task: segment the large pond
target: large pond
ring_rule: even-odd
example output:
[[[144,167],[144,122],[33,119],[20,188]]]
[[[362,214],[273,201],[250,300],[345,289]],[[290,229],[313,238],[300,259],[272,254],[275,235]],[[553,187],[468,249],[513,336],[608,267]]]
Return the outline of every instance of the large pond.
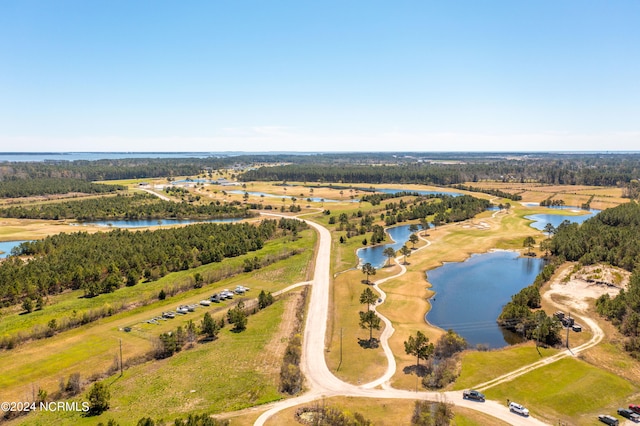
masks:
[[[0,258],[5,258],[10,255],[11,255],[11,250],[15,247],[26,241],[22,240],[24,241],[10,241],[0,242]]]
[[[576,207],[571,207],[563,206],[561,207],[547,207],[556,210],[569,210],[576,213],[580,212],[582,214],[576,215],[571,215],[547,213],[537,214],[525,216],[524,218],[535,221],[529,226],[542,231],[547,224],[547,223],[551,223],[554,227],[558,227],[564,220],[580,224],[601,211],[593,209],[589,210],[582,210]]]
[[[217,223],[238,222],[244,218],[221,218],[219,219],[204,220],[190,219],[160,219],[138,220],[119,220],[101,221],[81,222],[75,223],[72,225],[89,226],[95,226],[121,228],[139,228],[157,226],[168,226],[180,224],[189,224],[210,222]]]
[[[482,254],[475,254],[463,262],[447,263],[427,273],[428,279],[436,293],[432,299],[432,307],[426,318],[428,322],[445,330],[452,329],[463,337],[472,345],[485,344],[492,348],[500,348],[520,341],[519,336],[499,327],[496,321],[504,305],[511,300],[511,296],[532,283],[544,265],[543,259],[520,257],[519,253],[507,251],[496,251]]]
[[[384,188],[376,188],[375,191],[384,193],[393,194],[400,192],[405,192],[417,193],[420,195],[448,195],[456,197],[462,195],[462,193],[451,191],[437,190],[439,191],[425,190],[404,189]]]
[[[383,267],[388,260],[388,258],[382,253],[387,247],[391,247],[397,251],[405,244],[406,244],[411,234],[409,230],[410,225],[403,225],[401,226],[393,227],[387,229],[387,234],[392,238],[393,242],[387,244],[363,248],[358,249],[357,254],[361,264],[369,263],[377,269]]]
[[[272,194],[261,192],[248,191],[236,190],[225,191],[230,194],[242,194],[247,193],[251,196],[265,197],[266,198],[290,199],[294,197],[300,202],[307,201],[309,200],[315,202],[340,202],[340,200],[330,199],[325,199],[317,197],[307,197],[292,195],[282,195]],[[358,202],[358,200],[347,199],[349,200],[342,200],[345,202]]]

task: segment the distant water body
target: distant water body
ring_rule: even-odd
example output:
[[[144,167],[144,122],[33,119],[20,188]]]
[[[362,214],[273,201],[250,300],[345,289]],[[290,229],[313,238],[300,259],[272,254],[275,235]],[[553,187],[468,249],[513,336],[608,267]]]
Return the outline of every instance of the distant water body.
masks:
[[[158,159],[175,158],[197,158],[220,157],[238,155],[234,153],[198,152],[62,152],[40,153],[12,153],[0,152],[0,163],[5,162],[34,162],[57,161],[92,161],[108,159],[129,159],[154,158]]]

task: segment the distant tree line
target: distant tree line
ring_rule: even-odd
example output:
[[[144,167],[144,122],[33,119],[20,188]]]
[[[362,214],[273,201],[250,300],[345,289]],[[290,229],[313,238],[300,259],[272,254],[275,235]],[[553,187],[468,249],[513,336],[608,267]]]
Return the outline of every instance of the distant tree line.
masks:
[[[238,218],[255,216],[247,206],[242,207],[239,203],[228,203],[224,204],[218,201],[205,204],[179,203],[162,200],[150,194],[141,194],[127,195],[119,194],[115,196],[77,200],[28,206],[13,206],[0,209],[0,217],[30,219],[45,219],[49,220],[72,219],[83,221],[105,220],[168,219],[197,219]]]
[[[400,183],[432,184],[445,186],[485,180],[509,182],[533,182],[566,185],[613,186],[626,187],[629,182],[640,177],[640,155],[576,155],[561,156],[523,156],[519,159],[492,158],[486,157],[477,158],[471,157],[470,161],[447,163],[408,162],[407,158],[391,160],[377,167],[357,163],[341,164],[332,164],[324,162],[313,164],[308,157],[305,164],[290,164],[272,167],[263,167],[245,172],[239,179],[247,181],[287,181],[359,183],[379,184]]]
[[[220,169],[236,167],[240,170],[250,165],[273,164],[286,164],[273,167],[262,167],[247,171],[241,178],[245,180],[364,183],[407,183],[449,185],[487,180],[510,182],[536,182],[550,184],[602,186],[618,186],[626,189],[624,195],[633,198],[639,194],[638,185],[630,185],[631,181],[640,179],[640,154],[603,154],[485,153],[354,153],[297,155],[281,154],[226,156],[204,158],[136,159],[109,159],[93,161],[0,162],[0,181],[13,177],[24,178],[54,178],[69,177],[90,181],[180,176],[189,176]]]
[[[79,179],[69,178],[48,178],[18,179],[15,176],[5,180],[0,180],[0,198],[14,198],[45,195],[75,193],[98,194],[108,193],[128,189],[124,186],[116,185],[98,184]]]
[[[16,256],[11,256],[0,263],[0,300],[4,304],[14,304],[25,297],[35,299],[40,296],[58,293],[66,289],[82,289],[87,297],[93,297],[101,293],[112,292],[124,285],[136,285],[140,280],[151,277],[153,270],[160,269],[160,276],[173,271],[183,270],[237,256],[260,249],[266,240],[277,237],[279,229],[289,232],[305,229],[308,225],[298,220],[282,218],[278,220],[264,220],[259,224],[196,224],[185,227],[134,232],[120,229],[105,233],[90,234],[83,232],[50,236],[42,240],[22,243],[15,252]],[[29,260],[24,260],[19,256],[27,256]]]

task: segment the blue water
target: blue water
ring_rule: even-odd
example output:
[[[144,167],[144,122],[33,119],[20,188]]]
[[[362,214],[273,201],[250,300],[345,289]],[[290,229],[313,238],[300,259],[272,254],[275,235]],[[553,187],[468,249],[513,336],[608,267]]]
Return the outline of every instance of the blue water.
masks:
[[[544,265],[543,259],[520,257],[518,252],[498,251],[482,254],[475,254],[463,262],[447,263],[428,272],[427,277],[436,293],[432,300],[432,308],[426,316],[428,322],[445,330],[452,329],[465,338],[470,345],[485,344],[492,348],[501,348],[516,340],[516,336],[498,326],[496,321],[504,305],[511,300],[511,296],[532,283]]]
[[[305,201],[310,200],[314,202],[340,202],[340,200],[328,199],[324,199],[317,197],[304,197],[292,195],[279,195],[260,192],[246,191],[238,190],[225,191],[230,194],[243,194],[246,192],[251,196],[270,198],[276,198],[280,199],[284,198],[286,199],[290,199],[294,197],[299,201]],[[353,201],[358,202],[358,200],[343,200],[349,203]]]
[[[453,196],[455,197],[463,195],[462,193],[450,191],[438,190],[440,191],[422,190],[407,189],[385,188],[376,188],[375,191],[384,193],[393,194],[400,192],[408,192],[417,193],[421,195],[439,195],[441,194]]]
[[[214,183],[210,180],[206,179],[202,179],[198,178],[199,179],[187,179],[172,181],[172,184],[187,183]]]
[[[600,212],[600,210],[592,209],[588,211],[583,211],[584,213],[580,215],[547,214],[537,214],[526,216],[524,218],[535,221],[529,226],[542,231],[547,223],[551,223],[554,227],[558,227],[565,219],[571,222],[580,224],[591,217]],[[574,210],[579,208],[564,206],[556,206],[548,208],[559,210]]]
[[[410,225],[403,225],[395,227],[389,228],[386,231],[393,241],[392,243],[370,247],[361,248],[357,250],[357,255],[360,259],[361,264],[369,263],[377,269],[383,267],[389,259],[382,253],[387,247],[391,247],[397,251],[405,244],[406,244],[411,234],[409,230]],[[410,243],[407,247],[411,247]]]
[[[228,156],[234,155],[230,153],[200,152],[62,152],[40,153],[12,153],[2,152],[0,155],[0,162],[32,162],[55,161],[72,161],[81,160],[92,161],[104,159],[153,158],[202,158]]]
[[[11,255],[11,250],[15,247],[26,241],[22,240],[24,241],[10,241],[0,242],[0,258],[5,258],[10,255]]]
[[[169,219],[131,220],[121,220],[82,222],[74,223],[74,225],[111,227],[118,228],[138,228],[156,226],[168,226],[180,224],[189,224],[209,222],[219,223],[232,222],[236,222],[242,220],[242,218],[222,218],[218,219],[205,220],[189,219]]]

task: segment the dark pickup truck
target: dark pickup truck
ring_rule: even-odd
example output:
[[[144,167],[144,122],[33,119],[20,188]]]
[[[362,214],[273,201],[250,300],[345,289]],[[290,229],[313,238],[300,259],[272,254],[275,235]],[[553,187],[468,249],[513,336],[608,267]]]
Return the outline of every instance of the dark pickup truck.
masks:
[[[464,399],[468,399],[480,401],[484,402],[485,400],[485,395],[475,390],[467,390],[463,391],[463,397]]]

